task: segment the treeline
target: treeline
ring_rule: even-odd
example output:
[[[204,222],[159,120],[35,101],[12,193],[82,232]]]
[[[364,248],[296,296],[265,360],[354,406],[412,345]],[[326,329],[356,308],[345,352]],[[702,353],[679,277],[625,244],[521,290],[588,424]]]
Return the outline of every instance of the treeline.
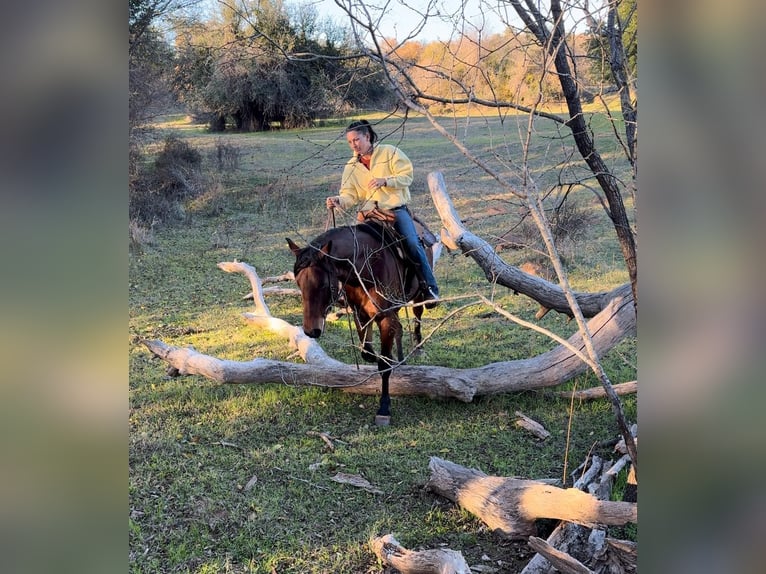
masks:
[[[396,98],[379,62],[374,60],[347,28],[327,18],[321,18],[315,6],[306,4],[287,5],[279,0],[246,0],[236,3],[205,4],[191,0],[130,0],[131,16],[131,121],[134,126],[154,111],[175,101],[216,132],[231,128],[242,131],[260,131],[274,127],[291,128],[310,126],[318,118],[337,116],[359,108],[392,109]],[[509,28],[503,32],[487,36],[464,36],[449,42],[407,42],[400,45],[388,39],[389,57],[398,73],[410,76],[425,91],[422,102],[441,114],[455,110],[455,94],[496,102],[533,103],[541,94],[546,101],[558,101],[564,96],[550,61],[527,33]],[[605,41],[594,22],[590,33],[571,38],[584,100],[598,92],[610,73],[599,53]],[[156,23],[159,8],[167,25],[161,33]]]

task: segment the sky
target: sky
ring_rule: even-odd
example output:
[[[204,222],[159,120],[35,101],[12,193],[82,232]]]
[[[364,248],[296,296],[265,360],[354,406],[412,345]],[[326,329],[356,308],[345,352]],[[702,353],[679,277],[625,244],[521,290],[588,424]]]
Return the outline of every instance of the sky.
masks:
[[[429,18],[426,26],[413,38],[422,41],[449,40],[455,33],[455,24],[449,21],[449,15],[464,11],[469,22],[484,28],[484,33],[496,33],[502,31],[504,27],[496,14],[483,15],[477,0],[431,0],[431,14],[435,15]],[[370,9],[373,18],[381,17],[379,30],[386,37],[394,37],[401,40],[410,35],[422,21],[422,17],[418,14],[417,10],[424,12],[430,2],[426,0],[364,0],[365,5]],[[348,15],[332,0],[309,0],[309,3],[315,3],[321,15],[327,15],[337,22],[348,24]],[[385,12],[378,7],[387,6]],[[346,3],[350,0],[339,0]]]

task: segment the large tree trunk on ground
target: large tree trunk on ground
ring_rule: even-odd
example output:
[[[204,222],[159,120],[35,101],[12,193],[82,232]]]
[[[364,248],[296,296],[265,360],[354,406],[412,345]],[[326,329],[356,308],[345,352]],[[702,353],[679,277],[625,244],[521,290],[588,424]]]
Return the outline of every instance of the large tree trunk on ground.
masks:
[[[381,390],[376,366],[348,366],[327,356],[315,340],[304,335],[302,329],[272,316],[263,298],[261,281],[252,266],[239,262],[218,264],[224,271],[242,273],[250,279],[256,307],[256,314],[246,313],[245,317],[251,324],[285,337],[291,347],[297,349],[307,365],[263,359],[241,362],[216,358],[202,354],[191,348],[180,348],[169,346],[160,341],[143,341],[150,351],[168,363],[170,375],[199,374],[220,383],[279,383],[342,388],[346,392],[375,395]],[[586,365],[566,347],[560,345],[551,350],[532,358],[494,363],[471,369],[456,369],[433,366],[399,366],[393,370],[390,380],[391,395],[422,395],[432,397],[449,397],[468,402],[477,396],[544,388],[561,384],[582,373],[587,369]],[[614,299],[606,308],[588,322],[598,354],[603,354],[635,330],[635,311],[628,291],[627,297]],[[577,333],[567,340],[575,348],[582,349],[581,336]]]
[[[406,549],[390,534],[383,537],[379,537],[370,541],[370,545],[373,551],[384,564],[392,567],[402,574],[471,574],[471,570],[460,552],[448,549],[441,549],[414,551]]]
[[[525,537],[537,534],[535,520],[542,518],[554,518],[591,527],[602,525],[620,525],[637,522],[637,504],[600,500],[575,488],[563,489],[537,481],[502,477],[491,477],[478,470],[467,468],[433,456],[428,464],[432,474],[426,486],[430,490],[451,500],[478,517],[492,530],[513,538]]]

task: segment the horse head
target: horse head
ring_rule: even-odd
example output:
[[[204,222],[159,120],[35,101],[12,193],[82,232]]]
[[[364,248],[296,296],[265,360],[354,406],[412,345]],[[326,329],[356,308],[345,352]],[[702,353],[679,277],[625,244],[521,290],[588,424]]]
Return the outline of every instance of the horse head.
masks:
[[[294,269],[294,276],[301,292],[303,304],[303,330],[308,337],[319,338],[323,332],[327,314],[338,299],[338,277],[332,259],[329,255],[332,245],[331,240],[320,247],[312,244],[300,249],[290,238],[286,238],[289,247],[296,258]]]

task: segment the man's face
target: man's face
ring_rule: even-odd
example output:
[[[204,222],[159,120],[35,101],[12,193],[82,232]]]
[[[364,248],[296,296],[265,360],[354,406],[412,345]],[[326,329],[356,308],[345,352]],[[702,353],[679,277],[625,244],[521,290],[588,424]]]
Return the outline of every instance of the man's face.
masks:
[[[348,144],[354,153],[365,155],[371,151],[371,145],[369,135],[366,130],[361,131],[351,131],[346,134]]]

